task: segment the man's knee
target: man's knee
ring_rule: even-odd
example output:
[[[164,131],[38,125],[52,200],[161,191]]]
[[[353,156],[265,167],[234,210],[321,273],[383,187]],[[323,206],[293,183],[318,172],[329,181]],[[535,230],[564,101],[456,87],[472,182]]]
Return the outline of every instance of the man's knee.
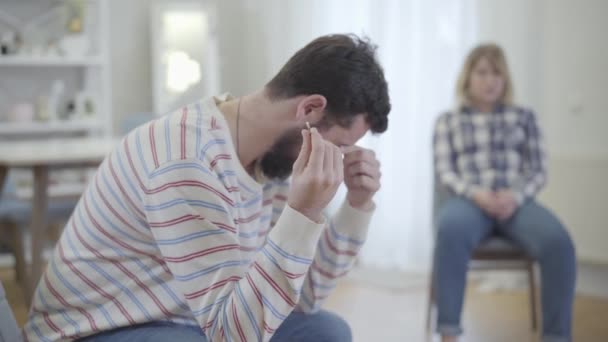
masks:
[[[341,317],[333,313],[325,311],[321,311],[315,315],[318,315],[316,324],[318,329],[318,341],[327,342],[352,342],[352,332],[348,323]]]
[[[270,341],[277,342],[291,341],[298,342],[352,342],[352,335],[350,327],[346,321],[338,315],[323,310],[315,313],[292,312],[290,316],[286,319]]]

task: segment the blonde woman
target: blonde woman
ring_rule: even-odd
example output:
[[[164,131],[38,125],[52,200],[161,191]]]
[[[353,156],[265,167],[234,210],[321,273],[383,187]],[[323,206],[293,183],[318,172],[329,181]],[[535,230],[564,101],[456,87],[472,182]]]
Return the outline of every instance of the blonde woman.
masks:
[[[569,341],[571,337],[572,308],[576,269],[575,251],[569,235],[561,223],[553,214],[534,199],[539,190],[544,186],[546,178],[545,152],[534,112],[512,104],[513,88],[504,53],[498,45],[486,44],[472,49],[465,62],[457,86],[460,105],[453,111],[443,114],[436,123],[434,135],[434,152],[436,176],[441,185],[449,190],[453,196],[443,203],[439,211],[435,266],[438,318],[437,327],[443,341],[455,341],[462,332],[460,322],[468,261],[474,248],[492,233],[497,232],[516,242],[538,261],[541,269],[542,285],[543,341]]]

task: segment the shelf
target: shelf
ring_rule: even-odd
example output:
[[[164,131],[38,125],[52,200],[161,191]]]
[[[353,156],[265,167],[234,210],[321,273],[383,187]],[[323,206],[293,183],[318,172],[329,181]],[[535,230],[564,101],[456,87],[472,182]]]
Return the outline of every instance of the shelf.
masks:
[[[111,57],[109,48],[111,43],[111,24],[108,1],[104,0],[83,0],[82,10],[85,24],[83,35],[86,40],[71,39],[79,36],[71,36],[64,30],[65,17],[64,0],[16,0],[4,1],[0,0],[0,21],[7,21],[9,27],[31,30],[33,37],[23,37],[23,46],[14,54],[0,55],[0,116],[0,146],[7,141],[32,140],[73,136],[112,136],[113,116]],[[81,90],[94,95],[95,116],[69,116],[74,121],[40,122],[11,122],[11,108],[18,103],[32,103],[35,107],[40,96],[50,97],[53,83],[58,80],[64,83],[64,96],[73,97]],[[33,34],[39,31],[48,33],[41,36]],[[86,111],[76,106],[75,111]],[[65,107],[62,100],[60,105]]]
[[[43,67],[76,67],[99,66],[103,65],[102,58],[98,56],[84,57],[76,57],[78,58],[70,57],[46,57],[24,56],[17,55],[13,56],[0,56],[0,66],[34,66]]]
[[[25,135],[59,133],[69,133],[90,131],[103,128],[103,125],[98,121],[67,121],[63,122],[28,122],[24,123],[18,122],[0,122],[0,136],[4,136]]]
[[[87,184],[83,183],[64,183],[60,184],[53,184],[48,187],[48,194],[49,198],[68,197],[78,197],[85,191]],[[21,187],[23,188],[18,188],[15,194],[18,199],[23,200],[31,200],[33,193],[33,189],[30,187]]]

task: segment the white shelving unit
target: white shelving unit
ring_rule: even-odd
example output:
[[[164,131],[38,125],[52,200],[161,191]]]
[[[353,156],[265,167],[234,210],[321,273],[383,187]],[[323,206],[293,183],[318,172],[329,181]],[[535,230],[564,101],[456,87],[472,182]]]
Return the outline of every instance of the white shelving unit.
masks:
[[[76,57],[43,57],[21,56],[2,56],[0,59],[0,66],[21,66],[44,67],[102,67],[105,65],[103,59],[98,56],[74,58]]]
[[[14,139],[20,134],[31,139],[37,135],[47,138],[51,135],[94,134],[111,135],[112,124],[110,79],[111,75],[108,47],[108,6],[106,0],[83,0],[84,8],[84,33],[91,41],[91,54],[79,56],[67,54],[63,56],[56,53],[47,55],[29,55],[23,52],[10,55],[0,55],[0,142],[6,138]],[[18,122],[10,122],[8,115],[12,105],[25,102],[35,105],[38,97],[49,91],[51,83],[56,79],[66,82],[66,100],[80,90],[85,90],[95,97],[95,118],[84,121],[80,119],[70,120]],[[45,1],[1,0],[0,5],[0,34],[13,24],[20,23],[25,26],[28,16],[44,16],[44,12],[55,10],[61,13],[57,8],[64,2],[56,0]],[[65,107],[65,102],[61,104]]]
[[[56,32],[57,43],[54,51],[34,54],[29,51],[42,51],[49,47],[32,49],[33,43],[28,43],[26,35],[22,35],[24,48],[13,54],[0,54],[0,144],[8,144],[12,141],[23,139],[38,139],[42,141],[54,138],[63,138],[71,136],[112,136],[112,103],[109,43],[109,33],[108,0],[84,0],[83,34],[87,37],[91,47],[89,52],[84,54],[71,53],[67,50],[63,52],[57,49],[65,30],[67,22],[57,24],[57,16],[65,15],[65,1],[61,0],[40,1],[0,0],[0,36],[7,31],[25,31],[31,21],[36,21],[36,25],[49,25],[48,31],[45,26],[40,32],[40,36],[51,36],[50,32]],[[64,97],[60,102],[62,110],[67,108],[67,102],[75,97],[77,92],[84,91],[94,99],[94,115],[89,117],[79,116],[68,119],[61,119],[48,121],[28,120],[16,121],[12,112],[15,105],[24,103],[30,104],[38,115],[38,101],[41,96],[48,96],[52,85],[57,79],[65,85]],[[65,173],[75,172],[71,170],[55,174],[56,183],[49,189],[51,196],[55,195],[62,196],[81,193],[87,175],[64,177]],[[31,191],[29,172],[11,172],[11,179],[17,186],[16,196],[27,199]]]
[[[79,182],[75,182],[73,183],[66,183],[50,185],[48,191],[49,197],[65,197],[74,196],[82,193],[86,189],[86,184]],[[16,193],[16,197],[20,199],[27,200],[31,200],[33,193],[32,189],[28,187],[19,188]]]
[[[103,130],[103,123],[97,120],[72,120],[64,122],[30,122],[26,123],[16,122],[0,123],[0,136],[11,137],[16,137],[28,135],[47,134],[68,134],[80,132],[86,132],[97,133]]]

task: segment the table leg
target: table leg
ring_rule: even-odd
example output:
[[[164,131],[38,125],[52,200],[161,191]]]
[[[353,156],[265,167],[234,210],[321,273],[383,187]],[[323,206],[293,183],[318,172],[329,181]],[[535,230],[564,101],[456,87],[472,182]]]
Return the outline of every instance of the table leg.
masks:
[[[47,224],[48,200],[47,194],[48,180],[48,167],[44,166],[36,166],[32,169],[34,173],[33,204],[31,234],[31,258],[32,264],[31,268],[29,286],[28,292],[31,298],[35,291],[42,273],[44,264],[43,253],[46,241],[45,234]]]
[[[0,196],[3,192],[3,189],[7,174],[8,174],[8,167],[4,166],[0,166]]]

